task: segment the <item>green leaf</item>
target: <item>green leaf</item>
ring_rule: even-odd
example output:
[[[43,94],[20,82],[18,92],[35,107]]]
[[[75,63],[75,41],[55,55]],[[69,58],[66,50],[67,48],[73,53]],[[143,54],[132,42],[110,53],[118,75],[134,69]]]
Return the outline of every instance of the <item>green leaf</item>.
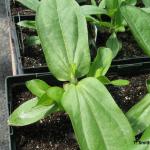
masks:
[[[122,6],[121,8],[121,12],[124,17],[126,20],[136,40],[146,54],[150,56],[150,37],[149,39],[150,31],[150,15],[139,8],[137,8],[133,6]]]
[[[38,97],[44,96],[42,95],[46,93],[46,92],[50,87],[50,85],[49,85],[45,82],[41,80],[37,79],[34,79],[26,82],[26,86],[32,93],[33,94],[37,96]]]
[[[54,100],[50,98],[47,94],[48,93],[44,93],[38,100],[37,106],[38,105],[49,106],[53,104],[54,102]]]
[[[60,100],[61,100],[64,93],[64,89],[59,87],[52,87],[48,89],[47,92],[48,97],[55,101],[56,102],[58,102],[56,103],[60,105]]]
[[[143,0],[143,2],[146,7],[150,7],[150,0]]]
[[[115,29],[115,32],[124,32],[125,31],[124,22],[125,22],[123,16],[121,14],[120,9],[118,9],[115,14],[112,21]]]
[[[128,80],[118,79],[119,80],[115,80],[111,81],[111,84],[117,86],[125,86],[129,85],[130,82]]]
[[[30,9],[34,11],[38,11],[37,10],[40,4],[40,1],[38,0],[16,0],[19,2],[23,5]]]
[[[114,10],[112,9],[117,9],[117,8],[119,4],[118,5],[118,0],[104,0],[106,1],[106,5],[107,9]]]
[[[122,46],[121,42],[117,39],[116,33],[112,33],[108,40],[107,39],[106,46],[111,49],[113,54],[113,58],[115,58],[120,50],[121,50]]]
[[[150,7],[148,8],[141,8],[141,10],[145,11],[145,12],[150,14]]]
[[[104,9],[106,6],[106,0],[101,0],[99,6],[99,8]]]
[[[93,18],[95,17],[90,16],[86,16],[86,20],[96,25],[101,27],[105,27],[112,28],[113,27],[111,23],[107,22],[99,21],[100,20]]]
[[[97,78],[100,82],[106,85],[113,84],[111,85],[118,86],[125,86],[129,85],[129,81],[127,80],[119,79],[111,81],[105,76],[101,76]]]
[[[25,43],[29,46],[40,45],[41,43],[41,42],[38,36],[30,36],[25,39]]]
[[[99,76],[97,79],[102,83],[107,85],[112,83],[111,82],[106,76]]]
[[[143,134],[141,138],[139,139],[142,140],[150,140],[150,126],[147,128],[146,129]]]
[[[147,80],[146,83],[147,89],[150,94],[150,80]]]
[[[90,70],[88,74],[88,76],[96,76],[94,77],[104,76],[107,72],[111,65],[112,59],[112,53],[110,49],[108,48],[99,48],[97,52],[97,54],[96,58],[95,58],[93,63],[92,64],[90,68]]]
[[[135,5],[137,2],[137,0],[126,0],[126,3],[129,5]]]
[[[42,93],[44,94],[40,97],[37,105],[47,105],[45,106],[52,105],[55,101],[61,108],[60,101],[63,95],[64,91],[64,89],[59,87],[52,87],[48,88],[45,92],[46,93]]]
[[[36,29],[35,21],[24,20],[19,22],[16,24],[22,27],[32,29]]]
[[[94,6],[98,5],[96,4],[96,0],[91,0],[91,4]]]
[[[136,144],[134,150],[149,150],[150,148],[150,143],[149,145],[150,137],[150,127],[148,127],[144,132],[141,138],[139,138],[141,139],[134,143]]]
[[[86,3],[86,0],[76,0],[79,4],[82,3]]]
[[[52,113],[57,110],[57,106],[55,104],[48,106],[41,105],[37,105],[38,101],[38,98],[33,98],[35,99],[32,99],[24,103],[17,108],[10,116],[8,122],[9,125],[14,126],[23,126],[31,124],[36,122]]]
[[[135,134],[137,134],[144,131],[149,125],[150,127],[150,114],[149,116],[150,112],[150,94],[147,94],[143,99],[132,107],[126,114],[126,115],[128,118],[131,124],[133,129],[134,129]]]
[[[112,20],[111,21],[115,29],[115,32],[120,32],[120,27],[121,29],[121,33],[122,31],[123,26],[122,28],[124,21],[124,20],[120,12],[120,7],[121,3],[125,0],[106,0],[106,4],[107,10],[108,10],[110,15],[112,16]]]
[[[82,6],[81,7],[81,8],[85,16],[91,15],[95,15],[106,14],[107,16],[107,11],[104,9],[99,8],[98,6],[90,5],[84,5]]]
[[[79,81],[78,85],[70,84],[62,99],[62,104],[65,110],[69,115],[81,150],[132,150],[133,142],[134,140],[132,130],[129,123],[127,119],[117,105],[103,84],[96,79],[91,77]]]
[[[41,1],[41,3],[37,13],[36,20],[37,27],[38,33],[44,52],[47,63],[48,66],[53,75],[59,80],[64,81],[72,80],[72,78],[78,78],[83,76],[87,74],[89,70],[90,62],[90,56],[88,42],[88,37],[86,20],[78,4],[73,0],[43,0],[45,1]],[[76,66],[76,70],[74,75],[74,73],[72,67],[72,66]]]

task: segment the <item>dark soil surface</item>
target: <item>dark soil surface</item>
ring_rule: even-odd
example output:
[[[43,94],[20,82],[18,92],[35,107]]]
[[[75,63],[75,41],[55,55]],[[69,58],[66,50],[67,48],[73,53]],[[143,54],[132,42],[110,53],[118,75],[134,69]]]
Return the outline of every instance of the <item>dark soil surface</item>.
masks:
[[[26,39],[30,36],[38,35],[36,33],[36,32],[30,29],[31,30],[27,29],[23,29],[18,31],[22,32],[22,37],[21,35],[19,41],[20,39],[21,43],[20,41],[22,49],[21,54],[23,66],[26,68],[33,68],[37,67],[46,66],[46,63],[43,51],[40,45],[29,46],[26,42]]]
[[[118,38],[122,43],[122,48],[115,59],[117,60],[121,59],[136,58],[145,56],[147,56],[143,54],[142,50],[138,45],[133,36],[131,33],[132,32],[127,31],[126,32],[120,33],[119,32],[117,36]],[[106,30],[104,30],[98,33],[97,46],[97,47],[104,46],[106,46],[106,42],[108,39],[110,35],[110,33]]]
[[[79,148],[74,136],[73,130],[68,115],[64,113],[59,112],[52,115],[52,116],[42,120],[32,125],[27,126],[23,127],[19,127],[15,128],[15,132],[16,144],[17,150],[79,150]],[[21,88],[21,86],[19,86],[13,89],[13,96],[15,108],[20,105],[20,104],[33,97],[33,95],[24,88]]]
[[[131,107],[144,97],[145,94],[147,93],[146,82],[147,79],[150,79],[150,74],[137,74],[125,76],[119,76],[115,74],[113,74],[108,76],[110,80],[121,79],[126,79],[130,81],[130,84],[127,86],[122,87],[109,85],[108,88],[108,89],[112,95],[114,99],[119,106],[124,112],[128,111]]]
[[[10,4],[11,2],[11,7],[10,5],[11,9],[11,12],[12,16],[19,15],[32,15],[36,13],[31,10],[25,7],[15,0],[11,0]]]

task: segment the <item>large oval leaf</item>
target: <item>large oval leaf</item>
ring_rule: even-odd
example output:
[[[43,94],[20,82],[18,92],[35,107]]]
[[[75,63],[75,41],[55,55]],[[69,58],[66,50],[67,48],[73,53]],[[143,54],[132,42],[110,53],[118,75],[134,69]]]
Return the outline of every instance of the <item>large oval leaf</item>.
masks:
[[[126,114],[126,115],[128,118],[131,124],[133,129],[134,129],[135,133],[136,134],[137,134],[144,131],[149,125],[150,127],[150,114],[149,116],[150,112],[150,94],[147,94],[144,98],[130,109]]]
[[[66,88],[66,91],[62,99],[62,104],[64,108],[69,115],[71,119],[75,132],[78,142],[80,146],[81,150],[132,150],[133,142],[134,140],[132,130],[130,126],[128,121],[111,96],[107,90],[101,82],[94,78],[90,77],[80,81],[78,85],[67,85],[70,86]]]
[[[36,19],[37,27],[38,32],[44,52],[48,66],[53,75],[58,79],[64,81],[71,80],[72,76],[75,77],[82,77],[88,72],[90,63],[90,57],[88,43],[88,38],[86,20],[80,9],[79,5],[73,0],[44,0],[43,2],[42,0],[38,10]]]
[[[24,103],[17,108],[10,116],[8,122],[9,125],[14,126],[23,126],[28,125],[32,123],[36,122],[41,119],[42,119],[53,112],[56,111],[57,107],[55,104],[53,104],[49,106],[41,105],[37,105],[38,103],[38,98],[33,98],[35,99],[32,99]]]
[[[139,8],[132,6],[122,6],[121,8],[121,12],[124,17],[126,20],[134,36],[138,43],[146,54],[150,56],[150,37],[149,39],[150,35],[150,15]]]

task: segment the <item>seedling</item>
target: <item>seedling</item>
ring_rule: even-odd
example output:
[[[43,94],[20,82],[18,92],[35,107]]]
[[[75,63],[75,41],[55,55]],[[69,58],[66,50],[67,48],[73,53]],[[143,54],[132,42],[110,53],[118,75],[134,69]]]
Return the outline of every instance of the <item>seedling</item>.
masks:
[[[36,97],[26,102],[17,108],[10,116],[8,121],[9,125],[16,126],[24,126],[35,122],[57,111],[65,110],[71,120],[77,140],[81,150],[133,150],[138,147],[134,144],[135,136],[127,118],[117,105],[103,83],[110,84],[115,84],[104,77],[110,66],[113,57],[112,52],[109,48],[99,48],[97,55],[93,63],[91,63],[88,42],[88,37],[86,20],[80,7],[74,0],[42,0],[40,3],[36,16],[36,27],[50,72],[60,81],[64,81],[63,87],[51,86],[41,80],[36,79],[26,82],[27,87]],[[148,129],[145,133],[147,136]]]
[[[150,56],[150,49],[149,42],[150,44],[150,39],[148,35],[150,34],[150,28],[149,23],[150,17],[149,12],[150,14],[149,4],[150,4],[148,0],[143,0],[144,5],[145,3],[145,8],[139,8],[134,6],[137,2],[137,0],[102,0],[99,5],[99,6],[92,5],[88,5],[82,6],[82,7],[87,18],[87,21],[89,21],[102,29],[102,27],[108,28],[111,35],[108,39],[105,45],[113,51],[113,57],[116,57],[122,46],[121,42],[118,40],[117,36],[117,32],[124,32],[126,29],[126,27],[129,27],[133,35],[137,42],[143,50],[146,55]],[[104,21],[101,17],[101,15],[105,15],[109,17],[110,17],[110,21]],[[97,17],[93,17],[94,14]]]

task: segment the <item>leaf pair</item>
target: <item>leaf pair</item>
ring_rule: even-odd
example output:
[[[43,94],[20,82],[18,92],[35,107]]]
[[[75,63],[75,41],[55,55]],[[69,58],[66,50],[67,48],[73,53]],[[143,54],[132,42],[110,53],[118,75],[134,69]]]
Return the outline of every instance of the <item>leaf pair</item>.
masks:
[[[38,121],[43,118],[60,109],[61,108],[60,103],[61,98],[64,92],[64,91],[62,88],[58,87],[50,87],[48,84],[41,80],[37,79],[29,81],[26,82],[26,84],[27,88],[37,97],[27,101],[17,108],[10,116],[8,122],[10,125],[17,126],[24,126]]]
[[[90,58],[88,42],[88,36],[86,22],[84,15],[83,15],[79,6],[75,1],[71,0],[66,0],[62,2],[61,0],[45,0],[44,2],[42,1],[38,11],[37,14],[37,18],[36,16],[38,34],[43,48],[47,63],[48,66],[53,75],[59,80],[64,81],[70,81],[74,79],[72,78],[78,78],[83,76],[87,74],[89,70],[90,62]],[[76,67],[75,71],[71,70],[73,66],[77,66]]]
[[[119,108],[107,90],[101,82],[94,78],[90,77],[80,81],[77,85],[70,84],[66,91],[65,91],[64,95],[62,99],[62,104],[65,110],[69,114],[76,136],[81,150],[121,150],[132,150],[134,145],[133,143],[134,139],[133,135],[132,130],[126,118],[123,113]]]

